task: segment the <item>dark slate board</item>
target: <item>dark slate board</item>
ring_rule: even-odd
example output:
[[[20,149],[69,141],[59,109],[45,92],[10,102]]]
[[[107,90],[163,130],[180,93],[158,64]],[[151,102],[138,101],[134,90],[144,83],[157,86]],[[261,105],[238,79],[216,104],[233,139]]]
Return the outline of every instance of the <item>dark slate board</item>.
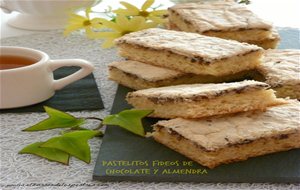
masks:
[[[150,138],[143,138],[132,134],[118,127],[113,126],[109,126],[106,131],[99,153],[94,171],[93,179],[104,181],[137,181],[158,182],[162,181],[177,182],[247,182],[249,183],[254,182],[295,183],[300,182],[300,149],[276,153],[249,159],[245,161],[230,164],[222,165],[213,169],[209,169],[198,164],[190,160],[184,156],[156,142]],[[299,30],[285,29],[279,31],[282,39],[280,48],[300,48],[299,39]],[[116,95],[113,107],[111,113],[117,113],[125,109],[132,108],[125,102],[125,95],[132,90],[119,85]],[[151,125],[158,120],[147,118],[143,120],[146,131],[151,131]],[[157,166],[158,162],[169,164],[175,164],[170,166]],[[188,166],[183,166],[184,163],[192,163]],[[195,172],[195,174],[185,174],[188,172]]]
[[[104,106],[93,74],[92,74],[67,86],[61,90],[57,91],[53,97],[43,102],[30,106],[20,108],[10,109],[6,109],[0,110],[0,113],[14,113],[37,112],[44,112],[43,106],[48,106],[64,111],[72,111],[95,110],[99,110],[104,108]],[[75,72],[80,68],[72,67],[67,67],[56,70],[54,73],[54,78],[57,79],[62,78]]]

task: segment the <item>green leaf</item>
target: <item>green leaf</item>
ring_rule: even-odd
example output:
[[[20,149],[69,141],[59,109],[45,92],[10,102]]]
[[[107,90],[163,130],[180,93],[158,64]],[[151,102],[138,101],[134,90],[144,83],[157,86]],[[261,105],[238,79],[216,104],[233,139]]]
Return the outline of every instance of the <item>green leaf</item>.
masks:
[[[251,3],[251,1],[249,0],[235,0],[237,3],[242,4],[246,4],[247,5]]]
[[[133,133],[138,135],[143,136],[145,135],[144,129],[142,124],[141,119],[153,112],[153,110],[136,110],[132,109],[134,110],[125,110],[116,114],[106,116],[103,120],[103,124],[108,125],[117,125]]]
[[[65,152],[62,151],[54,148],[40,147],[44,142],[36,142],[25,147],[18,153],[21,154],[31,154],[45,158],[51,161],[54,161],[62,163],[66,165],[68,165],[70,155]]]
[[[49,116],[50,117],[30,127],[23,130],[24,131],[39,131],[52,129],[59,128],[70,128],[82,125],[85,121],[85,119],[81,118],[76,118],[73,116],[69,114],[52,108],[45,106],[44,108],[45,110]]]
[[[101,133],[100,131],[86,130],[82,130],[80,131],[76,131],[67,133],[61,136],[51,138],[40,146],[42,147],[53,148],[58,149],[67,153],[87,163],[90,163],[91,158],[90,149],[88,142],[89,139],[100,134]]]

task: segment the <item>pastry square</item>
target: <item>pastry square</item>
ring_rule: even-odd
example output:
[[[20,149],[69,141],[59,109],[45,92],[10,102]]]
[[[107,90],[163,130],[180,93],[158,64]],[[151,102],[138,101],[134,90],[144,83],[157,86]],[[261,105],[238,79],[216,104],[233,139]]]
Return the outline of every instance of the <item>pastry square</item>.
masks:
[[[258,71],[264,76],[265,82],[269,84],[276,92],[276,97],[288,97],[293,98],[300,99],[300,50],[294,49],[285,49],[283,50],[278,49],[274,50],[269,50],[265,51],[265,55],[263,59],[263,63],[258,67]]]
[[[275,30],[273,27],[271,36],[264,39],[258,40],[252,40],[244,41],[247,43],[256,45],[261,47],[265,49],[275,49],[277,47],[280,40],[280,37],[276,29]],[[167,28],[171,30],[181,31],[176,25],[176,24],[170,22],[170,20],[167,24]]]
[[[120,61],[111,63],[108,65],[109,71],[109,79],[128,87],[137,90],[143,89],[182,84],[207,83],[216,83],[236,81],[240,80],[249,79],[252,77],[251,73],[255,73],[256,70],[244,71],[230,75],[219,77],[214,76],[210,75],[199,75],[177,71],[166,68],[156,66],[136,61],[126,60],[128,61]]]
[[[184,155],[204,166],[212,168],[222,164],[245,160],[249,158],[281,151],[286,151],[291,149],[300,148],[300,122],[299,118],[300,108],[300,103],[297,101],[289,101],[289,103],[283,105],[271,107],[267,111],[263,112],[258,111],[241,113],[233,115],[221,117],[213,117],[205,119],[191,120],[179,118],[166,121],[160,121],[154,125],[154,129],[153,136],[155,140]]]
[[[175,82],[174,81],[178,80],[188,74],[178,71],[143,63],[142,62],[127,60],[129,61],[120,61],[111,63],[108,65],[109,71],[109,79],[117,82],[118,83],[136,90],[141,89],[152,88],[162,86],[167,86]],[[195,74],[190,74],[193,75]]]
[[[269,37],[268,38],[256,41],[255,40],[251,41],[252,40],[247,41],[247,43],[256,45],[261,47],[265,49],[275,49],[278,45],[280,41],[280,37],[278,33],[274,28],[272,31],[272,35]]]
[[[276,98],[272,89],[268,89],[269,85],[265,83],[250,80],[246,81],[228,83],[210,84],[201,84],[181,85],[146,89],[128,93],[126,98],[127,102],[137,109],[154,110],[150,117],[167,118],[174,118],[178,117],[185,118],[198,118],[211,116],[225,114],[255,110],[265,110],[268,106],[272,106],[285,103],[285,100]]]
[[[118,46],[120,55],[128,59],[142,62],[172,69],[187,73],[192,73],[200,75],[209,75],[220,76],[232,74],[242,71],[256,68],[260,63],[260,59],[263,53],[263,49],[255,45],[252,45],[231,40],[226,40],[218,38],[205,36],[195,33],[181,32],[156,28],[153,28],[128,34],[116,40],[116,45]]]
[[[259,41],[267,38],[271,36],[272,24],[268,22],[261,19],[251,11],[243,5],[236,3],[232,1],[214,1],[212,2],[192,3],[178,4],[174,6],[169,8],[169,15],[168,19],[173,23],[175,23],[180,30],[188,32],[195,32],[200,34],[222,38],[227,39],[231,39],[236,40],[241,42],[254,41]]]

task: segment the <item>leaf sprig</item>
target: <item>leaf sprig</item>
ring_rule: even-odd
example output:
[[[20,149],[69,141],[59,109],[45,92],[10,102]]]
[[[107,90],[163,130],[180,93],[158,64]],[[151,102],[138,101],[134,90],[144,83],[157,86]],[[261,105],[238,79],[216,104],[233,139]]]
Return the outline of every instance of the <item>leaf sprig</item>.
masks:
[[[90,146],[87,141],[97,136],[103,136],[103,132],[99,130],[105,125],[113,125],[118,126],[135,134],[144,137],[145,133],[141,120],[152,112],[152,110],[124,110],[117,114],[109,115],[103,119],[95,117],[77,118],[69,114],[56,109],[44,106],[44,108],[49,117],[46,119],[34,125],[23,130],[28,132],[48,130],[60,128],[68,129],[60,132],[61,135],[53,137],[43,142],[36,142],[25,147],[18,154],[31,154],[45,158],[51,161],[53,161],[68,165],[71,156],[90,164],[91,158]],[[95,119],[101,121],[98,127],[94,129],[89,129],[82,127],[88,119]]]

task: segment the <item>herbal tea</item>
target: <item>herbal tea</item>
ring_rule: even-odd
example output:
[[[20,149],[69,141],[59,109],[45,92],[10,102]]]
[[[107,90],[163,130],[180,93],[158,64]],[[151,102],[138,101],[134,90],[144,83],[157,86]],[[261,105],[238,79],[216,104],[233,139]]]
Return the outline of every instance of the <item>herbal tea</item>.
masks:
[[[26,57],[13,55],[1,55],[0,58],[0,70],[4,70],[17,68],[26,66],[31,65],[37,62],[38,62],[38,60],[33,58]]]

